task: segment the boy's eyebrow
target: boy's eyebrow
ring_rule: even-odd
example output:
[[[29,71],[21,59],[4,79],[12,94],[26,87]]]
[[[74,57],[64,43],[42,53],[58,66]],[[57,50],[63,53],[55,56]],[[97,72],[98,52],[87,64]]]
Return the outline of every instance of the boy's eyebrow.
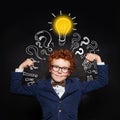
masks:
[[[63,68],[70,68],[68,66],[64,66],[60,67],[62,66],[52,64],[52,66],[55,66]]]

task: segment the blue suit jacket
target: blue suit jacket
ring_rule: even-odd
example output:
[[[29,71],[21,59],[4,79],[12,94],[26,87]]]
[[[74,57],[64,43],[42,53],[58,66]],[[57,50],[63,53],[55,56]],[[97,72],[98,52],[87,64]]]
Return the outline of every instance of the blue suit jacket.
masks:
[[[59,98],[52,87],[50,80],[51,79],[45,80],[37,80],[39,81],[35,84],[31,86],[22,85],[21,83],[23,75],[22,73],[18,73],[14,72],[11,73],[11,86],[10,88],[12,93],[17,93],[22,94],[35,96],[40,104],[43,114],[43,120],[77,120],[78,111],[78,107],[81,100],[82,95],[89,92],[100,88],[108,84],[108,69],[107,65],[99,65],[98,68],[98,76],[96,80],[92,80],[88,82],[79,82],[81,81],[77,78],[71,78],[66,80],[65,92],[61,98]]]

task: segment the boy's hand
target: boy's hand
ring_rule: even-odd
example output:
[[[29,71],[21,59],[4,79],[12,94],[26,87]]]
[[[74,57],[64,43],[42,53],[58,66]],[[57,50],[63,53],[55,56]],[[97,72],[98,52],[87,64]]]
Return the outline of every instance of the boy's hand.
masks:
[[[102,61],[100,56],[96,54],[92,53],[88,53],[86,56],[86,60],[89,62],[91,62],[95,60],[97,63],[101,63]]]
[[[29,67],[34,66],[34,61],[28,58],[29,59],[27,59],[22,63],[19,65],[19,69],[24,70],[24,69]]]

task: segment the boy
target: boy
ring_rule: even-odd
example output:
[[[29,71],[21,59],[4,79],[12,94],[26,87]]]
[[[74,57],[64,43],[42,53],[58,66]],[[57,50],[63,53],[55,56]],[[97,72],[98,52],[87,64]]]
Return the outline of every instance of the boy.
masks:
[[[86,57],[87,62],[91,62],[95,60],[97,63],[98,75],[96,80],[93,80],[85,82],[81,82],[78,77],[74,78],[69,78],[69,77],[74,70],[76,65],[74,56],[69,50],[65,49],[61,49],[54,51],[49,55],[48,59],[48,63],[49,71],[51,76],[49,79],[45,80],[39,80],[34,84],[30,86],[24,85],[22,85],[22,73],[24,70],[26,68],[34,65],[34,63],[31,59],[27,59],[19,65],[15,72],[12,72],[11,77],[11,92],[13,93],[17,93],[22,94],[35,96],[39,103],[41,107],[43,113],[42,120],[77,120],[78,108],[82,95],[83,95],[89,92],[100,88],[103,87],[108,84],[108,69],[107,65],[105,65],[104,61],[103,63],[100,56],[96,54],[90,53],[87,54]]]

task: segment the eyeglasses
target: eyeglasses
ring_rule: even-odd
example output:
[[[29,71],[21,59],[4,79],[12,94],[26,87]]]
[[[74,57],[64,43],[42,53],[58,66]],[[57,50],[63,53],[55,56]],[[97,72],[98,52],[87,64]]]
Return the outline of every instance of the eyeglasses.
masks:
[[[60,67],[56,65],[51,65],[51,66],[53,70],[53,71],[58,72],[61,68],[61,71],[64,73],[66,73],[71,69],[67,67]]]

